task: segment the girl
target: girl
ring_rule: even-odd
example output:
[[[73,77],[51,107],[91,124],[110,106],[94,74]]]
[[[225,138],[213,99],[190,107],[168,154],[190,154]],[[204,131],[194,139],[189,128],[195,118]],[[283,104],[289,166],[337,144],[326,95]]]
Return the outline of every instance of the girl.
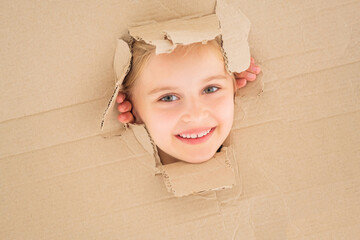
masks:
[[[158,150],[159,156],[163,164],[181,161],[192,163],[200,163],[211,159],[230,133],[233,121],[234,105],[234,97],[237,89],[245,86],[247,81],[253,81],[260,72],[260,68],[254,64],[255,60],[251,59],[251,64],[248,70],[240,73],[230,74],[226,69],[222,52],[221,39],[217,38],[204,44],[200,43],[195,43],[188,45],[180,45],[171,53],[155,55],[155,47],[138,40],[132,45],[132,66],[123,83],[122,89],[117,98],[120,123],[134,122],[139,124],[144,123]],[[124,100],[126,95],[129,100]]]

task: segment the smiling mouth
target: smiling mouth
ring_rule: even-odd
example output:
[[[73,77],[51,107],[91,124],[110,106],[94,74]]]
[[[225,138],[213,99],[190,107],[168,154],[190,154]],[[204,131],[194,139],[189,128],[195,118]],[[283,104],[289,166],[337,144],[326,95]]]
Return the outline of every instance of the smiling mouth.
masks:
[[[175,135],[177,139],[178,139],[185,143],[190,144],[198,144],[202,143],[206,141],[210,138],[214,131],[216,127],[214,127],[209,129],[208,129],[195,134],[196,133],[188,134],[181,134]]]
[[[207,135],[211,131],[211,127],[210,129],[203,131],[197,134],[179,134],[178,136],[182,137],[183,138],[192,138],[192,139],[196,138],[200,138]]]

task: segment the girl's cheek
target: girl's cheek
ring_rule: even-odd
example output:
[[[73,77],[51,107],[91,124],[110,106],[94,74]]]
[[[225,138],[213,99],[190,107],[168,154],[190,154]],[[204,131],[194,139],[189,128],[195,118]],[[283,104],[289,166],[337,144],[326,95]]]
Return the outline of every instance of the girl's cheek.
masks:
[[[175,119],[176,119],[179,113],[178,107],[174,107],[169,105],[168,106],[164,106],[156,107],[152,108],[152,109],[149,113],[150,117],[151,115],[153,119],[159,122],[163,122],[168,123]],[[163,103],[166,104],[168,103]]]
[[[149,117],[149,120],[147,126],[149,129],[150,133],[153,137],[155,142],[156,141],[161,141],[168,138],[170,136],[169,133],[173,133],[176,125],[177,124],[178,114],[176,111],[172,110],[157,109],[153,109],[152,111],[148,113]]]
[[[210,102],[209,103],[215,108],[220,109],[224,109],[224,110],[234,105],[233,95],[232,95],[233,93],[229,91],[224,92],[222,92],[222,93],[209,98]]]
[[[223,121],[233,121],[234,107],[234,102],[232,93],[229,92],[229,94],[225,94],[212,99],[213,100],[209,101],[209,106],[211,106],[212,111],[215,116]]]

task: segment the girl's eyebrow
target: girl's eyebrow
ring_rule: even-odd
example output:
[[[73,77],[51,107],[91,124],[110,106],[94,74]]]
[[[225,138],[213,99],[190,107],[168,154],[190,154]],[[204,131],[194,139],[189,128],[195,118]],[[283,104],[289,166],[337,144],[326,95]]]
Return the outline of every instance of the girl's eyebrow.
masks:
[[[177,87],[169,86],[165,86],[163,87],[159,87],[152,90],[148,93],[148,95],[152,95],[159,92],[168,90],[169,91],[174,91],[178,89]],[[204,79],[202,82],[205,83],[215,79],[226,79],[226,76],[222,75],[215,75]]]

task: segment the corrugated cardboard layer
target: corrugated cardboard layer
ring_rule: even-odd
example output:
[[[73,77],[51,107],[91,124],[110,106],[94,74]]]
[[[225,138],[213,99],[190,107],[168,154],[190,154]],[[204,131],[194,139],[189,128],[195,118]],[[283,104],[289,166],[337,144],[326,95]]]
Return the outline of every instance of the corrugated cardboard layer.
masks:
[[[248,1],[231,1],[234,6],[240,7],[252,23],[249,39],[251,53],[263,70],[264,93],[256,97],[243,96],[238,99],[234,132],[234,142],[237,153],[237,172],[242,184],[238,187],[177,199],[167,192],[160,177],[149,175],[148,154],[129,132],[124,132],[131,141],[123,142],[121,137],[104,139],[98,135],[104,105],[112,94],[96,91],[113,87],[112,64],[115,39],[125,32],[126,23],[145,19],[146,12],[153,15],[159,21],[170,15],[178,17],[202,12],[211,13],[214,9],[214,2],[200,1],[163,2],[159,1],[118,2],[104,1],[100,4],[93,2],[31,2],[23,1],[4,3],[1,9],[5,20],[1,22],[1,42],[8,46],[1,58],[1,119],[12,121],[1,122],[0,143],[0,239],[241,239],[294,239],[299,240],[358,239],[360,226],[360,179],[358,175],[360,168],[360,74],[358,70],[360,66],[358,1]],[[82,111],[76,109],[81,102],[88,106]],[[91,105],[95,100],[103,97],[104,102]],[[62,111],[70,111],[57,121]],[[94,52],[94,46],[99,46],[99,52]],[[91,58],[96,63],[88,65]],[[67,125],[74,119],[75,125]]]

